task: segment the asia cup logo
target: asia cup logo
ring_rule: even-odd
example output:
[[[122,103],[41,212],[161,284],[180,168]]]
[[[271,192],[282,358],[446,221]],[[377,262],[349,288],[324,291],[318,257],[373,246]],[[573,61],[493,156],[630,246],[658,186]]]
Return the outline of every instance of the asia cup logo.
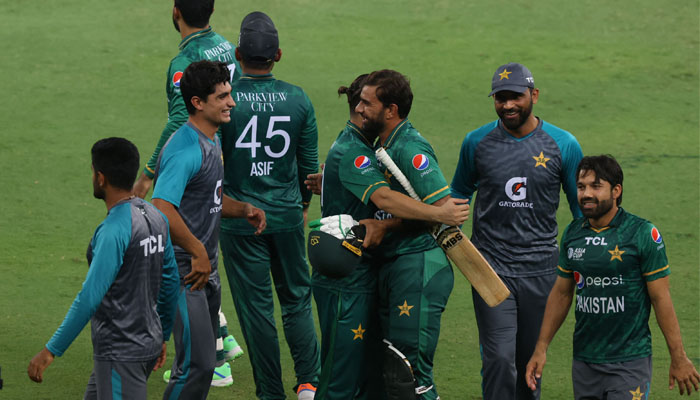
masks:
[[[173,80],[173,85],[174,87],[179,88],[180,86],[180,81],[183,75],[183,72],[179,71],[178,71],[173,75],[172,82]]]
[[[662,237],[660,233],[656,227],[652,227],[651,232],[651,236],[654,242],[658,244],[660,244],[662,241]]]
[[[354,161],[354,164],[357,169],[364,169],[370,166],[371,164],[371,160],[366,156],[363,155],[356,157]]]
[[[413,157],[412,161],[413,167],[417,170],[421,171],[426,169],[429,165],[429,160],[426,155],[422,154],[417,154]]]
[[[218,205],[220,205],[222,201],[222,194],[223,196],[222,189],[222,180],[218,180],[216,186],[214,193],[214,203]]]
[[[574,271],[574,278],[576,285],[576,286],[578,289],[582,289],[585,285],[585,281],[584,277],[579,273],[580,272]]]

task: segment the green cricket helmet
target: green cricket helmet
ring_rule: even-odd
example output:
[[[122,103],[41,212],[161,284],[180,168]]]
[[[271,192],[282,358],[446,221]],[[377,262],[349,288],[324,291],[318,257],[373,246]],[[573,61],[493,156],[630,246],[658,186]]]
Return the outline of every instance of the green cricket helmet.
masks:
[[[308,257],[312,267],[321,274],[330,278],[339,279],[343,278],[349,275],[356,269],[362,258],[362,239],[357,237],[349,238],[344,240],[322,231],[318,230],[313,230],[308,234],[307,247]]]

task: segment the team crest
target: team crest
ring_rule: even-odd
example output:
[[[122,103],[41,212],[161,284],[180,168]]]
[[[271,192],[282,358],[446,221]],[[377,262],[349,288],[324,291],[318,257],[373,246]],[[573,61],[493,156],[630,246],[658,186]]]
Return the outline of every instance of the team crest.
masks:
[[[429,160],[426,155],[422,154],[418,154],[413,157],[412,162],[414,168],[420,171],[425,170],[429,165]]]
[[[179,88],[180,86],[180,81],[182,77],[183,73],[184,72],[178,71],[173,75],[172,81],[174,87]]]
[[[355,158],[354,163],[355,167],[359,169],[364,169],[370,166],[371,164],[371,160],[366,156],[362,155]]]
[[[658,244],[660,244],[662,241],[662,237],[660,233],[656,227],[652,227],[651,232],[651,236],[654,242]]]
[[[576,285],[576,286],[578,289],[582,289],[583,288],[585,284],[585,280],[583,276],[577,271],[574,271],[574,278]]]

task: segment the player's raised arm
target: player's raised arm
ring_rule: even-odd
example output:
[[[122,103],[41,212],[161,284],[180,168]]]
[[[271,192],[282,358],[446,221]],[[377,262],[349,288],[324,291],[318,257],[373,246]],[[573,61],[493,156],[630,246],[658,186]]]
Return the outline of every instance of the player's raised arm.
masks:
[[[686,354],[683,345],[678,321],[671,298],[669,287],[669,276],[647,282],[647,287],[651,302],[653,306],[657,321],[661,329],[666,341],[671,359],[671,363],[669,369],[669,390],[673,390],[677,381],[680,395],[686,394],[691,395],[693,388],[697,391],[700,390],[700,375]]]

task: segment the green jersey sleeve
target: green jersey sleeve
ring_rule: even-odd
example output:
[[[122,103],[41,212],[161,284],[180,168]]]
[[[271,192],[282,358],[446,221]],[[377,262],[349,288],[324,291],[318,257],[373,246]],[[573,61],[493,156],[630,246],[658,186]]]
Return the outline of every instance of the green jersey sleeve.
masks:
[[[647,282],[655,280],[666,276],[670,274],[670,269],[665,249],[665,244],[659,230],[652,224],[647,222],[641,226],[637,234],[637,244],[640,255],[640,266],[642,275]]]
[[[573,220],[566,228],[562,236],[561,244],[559,254],[559,259],[556,271],[559,276],[569,279],[573,279],[573,271],[568,264],[568,258],[566,249],[568,248],[567,243],[568,232],[569,232],[571,225],[577,220]]]
[[[304,183],[307,175],[318,172],[318,134],[317,125],[314,108],[308,96],[304,93],[304,98],[307,104],[307,112],[306,119],[300,134],[296,153],[297,159],[297,166],[299,173],[299,186],[301,194],[302,204],[307,208],[312,196],[312,192],[308,189]]]
[[[431,204],[444,197],[450,194],[450,189],[437,163],[437,159],[431,146],[426,141],[412,141],[401,148],[402,153],[397,162],[399,168],[407,178],[420,198],[424,203]]]
[[[168,120],[162,132],[156,147],[143,172],[148,178],[153,178],[158,157],[162,148],[173,133],[188,120],[188,113],[181,94],[180,85],[180,80],[185,69],[190,64],[190,60],[179,56],[172,60],[166,78],[166,92],[168,103]]]
[[[372,194],[379,188],[383,186],[389,187],[389,183],[385,180],[383,175],[377,168],[377,163],[373,153],[369,148],[355,148],[345,153],[340,162],[339,171],[339,177],[342,185],[364,204],[367,205]]]

